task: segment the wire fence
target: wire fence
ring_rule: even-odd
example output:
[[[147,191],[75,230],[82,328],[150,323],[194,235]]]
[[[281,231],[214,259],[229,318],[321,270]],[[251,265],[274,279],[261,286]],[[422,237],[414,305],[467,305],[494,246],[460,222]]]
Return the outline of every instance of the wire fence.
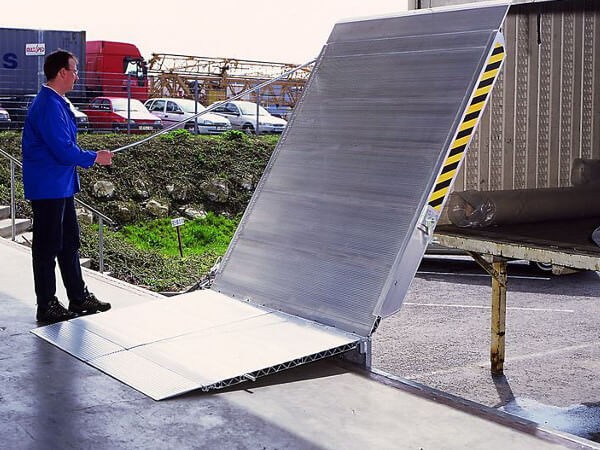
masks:
[[[290,116],[304,89],[304,80],[283,79],[257,90],[251,90],[266,81],[262,79],[232,78],[225,81],[205,76],[194,76],[169,73],[151,73],[140,77],[121,73],[80,72],[75,89],[67,94],[77,121],[78,130],[82,132],[115,132],[138,133],[153,132],[181,121],[180,127],[199,134],[217,134],[233,128],[255,133],[281,133]],[[19,130],[23,128],[28,109],[34,99],[41,82],[37,77],[29,81],[12,79],[2,74],[0,78],[0,130]],[[236,101],[255,103],[254,118],[235,116],[232,111],[223,110],[191,122],[184,121],[191,115],[196,114],[212,104],[226,100],[246,91],[250,91]],[[246,105],[245,110],[251,111]]]

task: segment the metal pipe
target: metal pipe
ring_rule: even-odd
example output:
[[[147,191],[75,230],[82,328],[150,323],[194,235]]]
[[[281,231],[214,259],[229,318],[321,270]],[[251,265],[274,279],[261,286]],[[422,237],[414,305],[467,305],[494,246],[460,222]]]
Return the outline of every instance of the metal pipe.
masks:
[[[258,88],[256,91],[256,126],[255,133],[258,137],[259,134],[260,110],[260,91]]]
[[[131,130],[131,76],[128,72],[127,77],[127,134],[130,134]]]
[[[15,163],[11,158],[10,163],[10,205],[11,221],[11,225],[12,241],[15,241],[16,237],[16,225],[15,221],[16,215],[15,185]]]
[[[226,100],[214,104],[197,114],[186,119],[185,122],[192,120],[215,109],[226,102],[236,100],[273,83],[281,79],[285,78],[299,70],[304,68],[314,63],[317,59],[314,59],[306,63],[296,67],[278,76],[259,84],[252,88],[246,90]],[[145,138],[130,144],[123,146],[112,151],[113,154],[136,146],[146,142],[172,130],[180,126],[180,123],[176,123],[155,133]]]
[[[194,97],[195,101],[194,108],[194,115],[198,115],[198,100],[199,102],[198,95],[198,80],[194,80]],[[198,123],[197,116],[194,120],[194,132],[195,134],[199,134]]]
[[[99,225],[99,269],[100,273],[104,273],[104,248],[103,227],[103,221],[102,217],[99,217],[98,221]]]

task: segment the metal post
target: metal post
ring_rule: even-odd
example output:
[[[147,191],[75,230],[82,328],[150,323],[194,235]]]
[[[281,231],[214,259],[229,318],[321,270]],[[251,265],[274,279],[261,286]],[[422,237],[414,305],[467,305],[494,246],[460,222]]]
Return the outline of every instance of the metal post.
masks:
[[[198,113],[197,107],[198,103],[198,80],[195,80],[194,85],[194,97],[195,101],[194,110],[194,115],[197,115]],[[199,133],[198,126],[198,119],[196,116],[194,119],[194,133],[197,134]]]
[[[104,273],[104,248],[103,227],[103,221],[102,217],[98,217],[99,229],[99,269],[100,273]]]
[[[260,107],[260,89],[257,89],[256,92],[256,126],[255,131],[256,135],[259,135],[260,131],[259,126],[260,119],[259,115]]]
[[[16,237],[16,222],[15,224],[16,216],[16,210],[15,187],[15,163],[11,158],[10,163],[10,201],[11,223],[12,241],[15,241]]]
[[[131,76],[128,72],[127,77],[127,133],[130,134],[131,130],[130,122],[131,118],[131,107],[130,109],[131,101]]]
[[[494,257],[492,264],[495,272],[497,276],[492,276],[492,303],[491,326],[491,348],[490,353],[492,374],[497,375],[503,374],[503,365],[505,357],[505,338],[506,316],[506,293],[507,271],[507,263],[505,259]]]
[[[183,249],[181,233],[180,228],[182,227],[176,227],[179,249],[180,257],[184,258],[183,257]]]

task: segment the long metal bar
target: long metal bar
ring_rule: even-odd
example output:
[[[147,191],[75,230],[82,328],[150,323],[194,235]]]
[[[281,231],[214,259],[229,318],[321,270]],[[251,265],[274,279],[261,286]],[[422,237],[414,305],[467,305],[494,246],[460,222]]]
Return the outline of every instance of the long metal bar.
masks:
[[[491,347],[490,351],[491,367],[491,373],[495,375],[499,375],[503,374],[503,367],[505,356],[506,309],[506,292],[507,270],[507,261],[503,258],[494,257],[492,265],[497,276],[492,276],[492,304],[491,327]]]
[[[236,100],[273,83],[279,80],[287,77],[295,72],[308,66],[314,63],[317,59],[314,59],[306,63],[296,67],[276,77],[261,83],[255,86],[227,99],[209,106],[205,110],[186,119],[184,122],[187,122],[196,119],[196,118],[213,110],[226,102]],[[174,124],[138,141],[118,148],[112,151],[113,154],[139,145],[153,139],[174,129],[181,125],[178,123],[174,123]]]
[[[16,211],[15,188],[15,164],[11,159],[10,164],[10,203],[11,225],[11,240],[15,242],[16,236],[16,222],[15,224],[16,216]]]
[[[104,273],[104,248],[103,227],[103,221],[102,217],[99,217],[98,222],[99,220],[99,269],[100,273]]]

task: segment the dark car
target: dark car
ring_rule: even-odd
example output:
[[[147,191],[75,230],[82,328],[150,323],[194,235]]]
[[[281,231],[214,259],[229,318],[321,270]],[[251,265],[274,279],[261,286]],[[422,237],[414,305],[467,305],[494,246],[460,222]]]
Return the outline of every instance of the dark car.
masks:
[[[37,94],[25,94],[27,95],[18,96],[2,99],[0,99],[0,103],[5,110],[9,113],[11,122],[11,128],[18,129],[22,129],[24,125],[25,120],[28,110],[36,95]],[[87,115],[77,109],[67,97],[66,99],[72,112],[74,113],[78,129],[78,131],[89,131],[89,123]]]
[[[23,127],[29,106],[30,106],[36,94],[28,94],[26,95],[16,96],[0,99],[0,106],[8,112],[10,116],[12,124],[12,128],[19,129]]]
[[[10,115],[5,109],[1,108],[0,109],[0,130],[6,130],[10,129],[12,124],[11,120]]]

